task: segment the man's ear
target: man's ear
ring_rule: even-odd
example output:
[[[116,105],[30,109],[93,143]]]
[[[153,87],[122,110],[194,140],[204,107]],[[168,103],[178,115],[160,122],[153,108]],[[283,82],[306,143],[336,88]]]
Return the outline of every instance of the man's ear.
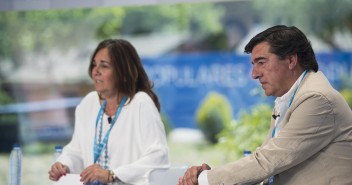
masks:
[[[298,57],[297,54],[295,54],[288,56],[289,62],[289,64],[288,65],[290,70],[294,69],[297,65],[299,65],[298,61]]]

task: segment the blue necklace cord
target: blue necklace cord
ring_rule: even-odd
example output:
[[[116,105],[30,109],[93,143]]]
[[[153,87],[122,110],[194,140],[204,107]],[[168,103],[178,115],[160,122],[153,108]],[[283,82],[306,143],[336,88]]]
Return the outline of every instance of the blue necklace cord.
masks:
[[[299,82],[298,86],[296,87],[292,96],[289,103],[288,107],[289,109],[292,103],[296,93],[298,89],[301,84],[301,83],[305,77],[308,71],[308,70],[307,68],[304,72],[303,76]],[[275,135],[276,131],[276,126],[274,126],[274,128],[272,132],[272,139]]]
[[[296,93],[301,83],[305,77],[308,71],[308,69],[306,69],[301,80],[300,81],[297,87],[296,87],[292,96],[289,103],[288,108],[290,107],[292,103]],[[268,176],[268,183],[269,185],[273,185],[274,183],[274,176],[270,176],[269,178]],[[272,134],[272,138],[276,137],[275,136],[276,130],[277,129],[275,124]]]
[[[101,155],[102,151],[106,146],[107,149],[107,144],[110,133],[112,129],[112,128],[116,122],[117,119],[128,97],[124,96],[121,101],[119,106],[115,113],[115,115],[111,123],[111,125],[109,129],[105,135],[102,141],[101,142],[102,130],[103,119],[102,121],[103,114],[106,104],[107,101],[105,99],[98,113],[96,120],[96,125],[94,141],[94,163],[96,163]],[[99,123],[99,121],[101,125],[99,133],[98,138],[99,141],[97,143],[97,131]],[[107,150],[106,148],[105,157],[105,161],[107,164]]]

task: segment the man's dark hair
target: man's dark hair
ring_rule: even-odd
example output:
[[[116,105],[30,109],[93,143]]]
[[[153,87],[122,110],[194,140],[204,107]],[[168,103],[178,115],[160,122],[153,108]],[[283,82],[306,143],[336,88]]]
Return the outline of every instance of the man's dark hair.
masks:
[[[288,56],[293,54],[297,54],[299,64],[305,69],[311,69],[317,72],[319,67],[315,57],[315,54],[309,41],[303,32],[297,28],[293,26],[289,27],[283,25],[279,25],[267,29],[253,37],[245,47],[244,53],[252,53],[253,48],[258,44],[262,42],[267,42],[270,46],[270,52],[277,55],[282,59]]]

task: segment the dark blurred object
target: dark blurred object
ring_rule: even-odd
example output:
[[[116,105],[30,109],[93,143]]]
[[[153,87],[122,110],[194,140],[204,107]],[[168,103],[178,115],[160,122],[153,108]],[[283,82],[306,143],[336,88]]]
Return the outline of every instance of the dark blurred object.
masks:
[[[19,129],[17,121],[17,119],[5,119],[7,118],[3,115],[0,115],[0,153],[10,153],[11,150],[14,143],[19,143]]]

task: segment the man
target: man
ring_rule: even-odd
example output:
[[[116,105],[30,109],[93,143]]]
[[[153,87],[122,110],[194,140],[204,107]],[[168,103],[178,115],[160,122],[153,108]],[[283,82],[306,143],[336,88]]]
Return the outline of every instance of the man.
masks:
[[[311,44],[303,33],[295,27],[279,26],[274,26],[260,33],[250,40],[245,49],[245,53],[251,53],[251,61],[253,66],[252,78],[259,80],[266,95],[276,97],[270,129],[265,142],[249,156],[228,164],[212,169],[206,164],[189,168],[183,176],[179,178],[179,185],[190,185],[194,184],[205,185],[212,185],[255,184],[267,179],[269,184],[299,185],[304,184],[314,185],[337,184],[352,184],[352,112],[344,99],[330,84],[322,72],[318,71],[318,65]]]

